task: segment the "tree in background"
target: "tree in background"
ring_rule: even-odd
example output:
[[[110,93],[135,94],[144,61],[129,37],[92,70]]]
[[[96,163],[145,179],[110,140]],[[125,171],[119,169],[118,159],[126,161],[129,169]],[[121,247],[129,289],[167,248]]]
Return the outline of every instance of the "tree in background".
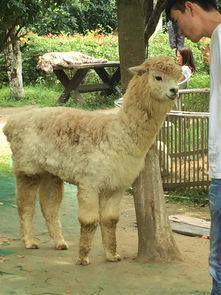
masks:
[[[123,89],[126,89],[128,82],[131,78],[127,68],[140,64],[148,54],[148,41],[154,32],[159,21],[160,16],[164,7],[165,1],[163,0],[138,0],[140,1],[132,0],[117,0],[118,14],[118,23],[119,45],[119,53],[121,65],[122,85]]]
[[[4,51],[6,62],[8,76],[10,88],[14,95],[18,97],[22,96],[24,93],[22,75],[22,61],[20,49],[19,44],[19,39],[21,32],[22,28],[26,27],[31,24],[38,20],[41,12],[60,0],[55,1],[49,0],[23,0],[19,1],[15,0],[4,0],[0,2],[0,19],[1,23],[0,32],[0,47],[1,51]]]
[[[54,7],[50,7],[45,11],[40,20],[36,23],[28,27],[39,35],[42,35],[50,33],[56,34],[62,32],[72,34],[75,32],[82,33],[99,28],[105,33],[111,32],[117,28],[117,15],[116,0],[94,0],[92,1],[88,0],[80,1],[66,0],[66,1]]]
[[[40,23],[43,15],[48,11],[52,11],[58,9],[59,5],[64,5],[70,2],[69,0],[19,0],[21,1],[13,0],[2,0],[0,3],[0,20],[1,24],[0,31],[0,47],[1,51],[4,51],[10,88],[11,88],[12,93],[18,97],[23,95],[24,93],[22,77],[22,61],[20,49],[19,44],[19,39],[26,28],[26,30],[36,23]],[[75,3],[78,3],[78,0],[71,0]],[[60,17],[62,23],[63,22],[62,17]]]
[[[1,23],[0,32],[0,47],[1,51],[4,51],[10,88],[13,94],[18,97],[22,96],[24,93],[22,75],[22,59],[19,44],[19,39],[24,32],[31,29],[39,34],[56,33],[64,32],[71,33],[75,31],[82,32],[88,29],[96,29],[99,22],[103,28],[116,27],[116,6],[113,0],[92,1],[88,0],[11,0],[1,0],[0,5],[0,19]]]
[[[133,186],[134,190],[134,198],[138,230],[138,249],[137,260],[143,262],[170,262],[176,260],[180,260],[181,256],[174,240],[166,211],[164,196],[161,177],[159,163],[159,159],[157,151],[154,144],[147,154],[144,168],[135,182]],[[159,0],[155,1],[151,0],[117,0],[118,10],[118,14],[119,50],[123,88],[125,89],[130,78],[129,73],[127,69],[132,66],[140,64],[148,53],[148,43],[149,39],[155,30],[165,3],[165,0]]]

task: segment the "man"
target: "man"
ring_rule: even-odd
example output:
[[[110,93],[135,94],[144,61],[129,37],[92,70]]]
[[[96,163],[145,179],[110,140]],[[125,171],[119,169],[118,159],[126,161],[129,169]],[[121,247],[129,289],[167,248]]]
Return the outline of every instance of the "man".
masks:
[[[178,24],[181,33],[193,42],[197,42],[203,37],[211,37],[210,66],[210,111],[209,134],[209,173],[212,178],[209,193],[211,216],[210,250],[209,262],[210,271],[213,281],[211,295],[221,295],[221,16],[217,9],[215,0],[166,0],[166,14],[171,20]]]

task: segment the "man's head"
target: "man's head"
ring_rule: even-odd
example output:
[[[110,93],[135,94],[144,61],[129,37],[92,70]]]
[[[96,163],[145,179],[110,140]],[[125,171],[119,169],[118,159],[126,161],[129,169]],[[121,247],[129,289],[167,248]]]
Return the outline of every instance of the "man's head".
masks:
[[[181,32],[186,37],[194,42],[196,42],[204,36],[210,36],[213,24],[213,17],[209,14],[216,12],[216,18],[218,13],[216,4],[216,0],[167,0],[165,9],[167,17],[178,24]]]
[[[166,3],[165,11],[168,18],[171,19],[171,9],[176,10],[178,10],[182,12],[185,12],[186,8],[185,2],[190,2],[198,4],[200,7],[206,11],[209,11],[213,9],[217,9],[216,1],[214,0],[176,0],[167,0]]]

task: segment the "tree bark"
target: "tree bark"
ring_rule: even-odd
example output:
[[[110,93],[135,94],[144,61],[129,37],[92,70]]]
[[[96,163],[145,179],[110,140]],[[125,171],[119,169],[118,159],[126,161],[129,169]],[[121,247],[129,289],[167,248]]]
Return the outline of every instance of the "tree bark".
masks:
[[[5,46],[4,53],[6,61],[7,70],[9,81],[10,88],[13,94],[18,98],[24,95],[23,81],[22,76],[22,60],[21,53],[18,40],[17,41],[16,35],[15,37],[16,31],[14,30],[12,31],[11,31],[6,44]]]
[[[153,145],[146,156],[145,167],[136,180],[133,186],[134,190],[134,198],[138,231],[138,249],[137,260],[140,262],[169,262],[181,260],[181,255],[175,243],[166,210],[166,209],[160,171],[158,154],[155,145]]]
[[[123,90],[125,90],[131,77],[131,75],[128,69],[129,67],[136,66],[140,64],[144,61],[145,57],[145,50],[144,29],[145,25],[144,20],[144,1],[130,0],[117,0],[118,14],[118,24],[119,46],[119,51],[121,70],[121,83]]]
[[[158,155],[156,150],[152,146],[146,157],[145,167],[137,179],[134,184],[134,197],[138,231],[138,249],[137,260],[141,262],[168,262],[180,260],[181,256],[173,237],[166,211],[160,171]],[[164,5],[165,0],[117,0],[118,10],[118,22],[119,44],[119,51],[121,70],[121,82],[123,89],[126,89],[128,82],[131,77],[128,68],[142,63],[145,57],[145,49],[148,48],[148,41],[155,29]]]

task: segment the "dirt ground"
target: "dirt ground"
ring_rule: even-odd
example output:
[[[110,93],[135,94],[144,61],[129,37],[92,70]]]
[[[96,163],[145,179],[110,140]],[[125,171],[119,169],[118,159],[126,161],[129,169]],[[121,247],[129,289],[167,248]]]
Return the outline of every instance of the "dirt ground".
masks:
[[[78,251],[79,227],[77,216],[76,187],[69,185],[65,185],[65,196],[61,210],[61,218],[64,236],[69,245],[69,251],[58,251],[53,249],[53,244],[48,235],[38,205],[36,210],[35,223],[35,231],[40,244],[40,250],[26,250],[19,238],[19,228],[14,189],[14,177],[0,180],[0,228],[0,294],[37,295],[51,294],[58,295],[68,294],[77,295],[175,295],[209,295],[211,282],[208,270],[208,264],[209,240],[196,237],[191,237],[174,233],[174,237],[183,258],[182,262],[171,264],[143,264],[136,262],[137,244],[137,233],[133,197],[125,195],[121,207],[121,216],[117,232],[118,250],[124,260],[118,263],[109,263],[105,261],[99,229],[98,229],[93,243],[90,257],[91,265],[84,267],[75,265]],[[209,218],[209,211],[207,207],[200,208],[167,203],[168,214],[179,214],[204,218]],[[2,127],[9,114],[17,112],[25,108],[0,108],[0,123]],[[9,148],[0,130],[0,157],[2,152],[9,152]]]

